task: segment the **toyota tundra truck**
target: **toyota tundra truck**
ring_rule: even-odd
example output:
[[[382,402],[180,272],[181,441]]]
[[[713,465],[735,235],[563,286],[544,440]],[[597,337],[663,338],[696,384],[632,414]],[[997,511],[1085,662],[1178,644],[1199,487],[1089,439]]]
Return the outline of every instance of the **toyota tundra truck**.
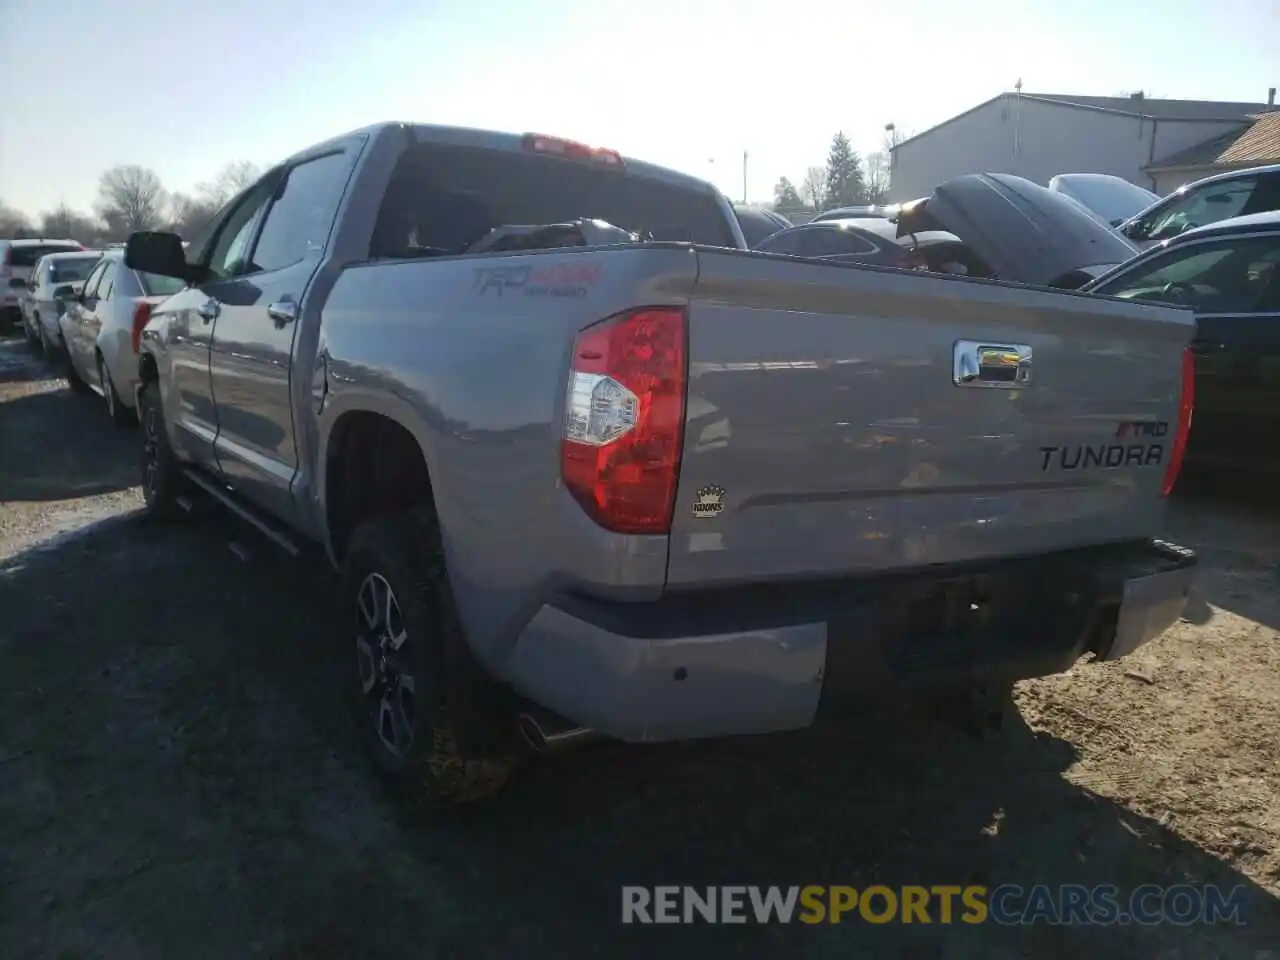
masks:
[[[974,249],[1007,266],[980,280],[748,252],[730,203],[710,184],[607,151],[556,138],[388,122],[336,138],[289,158],[231,200],[187,247],[172,233],[135,233],[126,247],[129,267],[182,280],[185,288],[155,307],[140,337],[138,396],[146,509],[157,518],[178,518],[201,502],[225,504],[291,553],[319,547],[343,573],[345,616],[336,631],[355,713],[378,769],[444,803],[475,799],[499,787],[528,746],[547,751],[596,737],[645,743],[792,730],[876,699],[975,693],[975,703],[998,702],[1016,680],[1063,671],[1086,654],[1111,661],[1156,638],[1181,616],[1196,557],[1159,538],[1192,416],[1191,313],[1059,289],[1054,277],[1126,256],[1116,235],[1059,196],[1015,177],[982,177],[910,208],[916,222],[975,236]]]

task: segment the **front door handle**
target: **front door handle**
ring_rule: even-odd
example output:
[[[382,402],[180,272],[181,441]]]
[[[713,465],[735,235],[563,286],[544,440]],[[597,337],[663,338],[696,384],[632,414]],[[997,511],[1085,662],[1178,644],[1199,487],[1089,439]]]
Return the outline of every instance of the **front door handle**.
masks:
[[[295,321],[298,315],[298,305],[296,301],[287,300],[270,303],[267,307],[267,313],[278,328]]]
[[[197,309],[198,314],[206,324],[211,322],[218,317],[220,310],[219,302],[211,298],[200,305]]]

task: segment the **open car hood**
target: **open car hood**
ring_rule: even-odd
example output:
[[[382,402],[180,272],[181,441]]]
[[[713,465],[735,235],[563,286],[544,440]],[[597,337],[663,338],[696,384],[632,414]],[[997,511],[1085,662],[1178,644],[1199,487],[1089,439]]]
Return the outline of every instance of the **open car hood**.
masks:
[[[1017,176],[1006,174],[968,174],[939,185],[930,196],[902,205],[897,220],[898,237],[935,229],[952,232],[988,265],[998,279],[1035,285],[1076,286],[1089,277],[1079,272],[1103,264],[1119,264],[1139,252],[1126,238],[1064,196]]]

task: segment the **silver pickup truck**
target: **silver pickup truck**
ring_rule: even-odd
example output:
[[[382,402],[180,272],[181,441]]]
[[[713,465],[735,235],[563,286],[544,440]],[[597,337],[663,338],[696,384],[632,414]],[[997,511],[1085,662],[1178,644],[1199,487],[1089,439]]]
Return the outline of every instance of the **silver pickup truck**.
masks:
[[[1182,613],[1195,555],[1157,539],[1190,422],[1189,312],[1054,289],[748,253],[729,203],[706,183],[614,154],[552,138],[387,123],[337,138],[290,158],[232,200],[186,251],[174,234],[134,234],[125,253],[129,267],[184,280],[186,288],[155,308],[142,336],[138,368],[146,507],[157,517],[177,517],[202,499],[222,501],[292,552],[320,545],[344,574],[348,619],[337,628],[356,713],[379,769],[443,802],[475,798],[500,786],[524,748],[552,749],[596,736],[639,742],[791,730],[877,697],[965,695],[986,711],[1019,679],[1062,671],[1083,655],[1119,658],[1165,631]],[[1009,178],[940,198],[929,217],[962,234],[976,195],[1058,217],[1049,191]],[[1058,273],[1065,253],[1040,216],[1008,216],[1012,263],[1033,270],[1035,235]],[[1080,241],[1082,262],[1116,255],[1102,238]]]

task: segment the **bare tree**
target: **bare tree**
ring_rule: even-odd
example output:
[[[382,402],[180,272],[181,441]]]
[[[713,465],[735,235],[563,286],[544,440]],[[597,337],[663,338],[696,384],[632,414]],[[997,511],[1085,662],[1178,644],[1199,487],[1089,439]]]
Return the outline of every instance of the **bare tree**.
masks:
[[[888,197],[890,185],[890,155],[882,150],[867,154],[864,161],[865,171],[864,179],[869,203],[876,204],[884,203]]]
[[[31,223],[24,213],[0,201],[0,238],[19,238],[30,235],[33,231]]]
[[[807,169],[800,188],[800,194],[814,211],[820,211],[827,191],[827,172],[825,167],[814,166]]]
[[[173,193],[170,198],[167,222],[170,229],[185,239],[190,239],[208,222],[217,211],[217,207],[203,197],[198,198],[182,193]]]
[[[126,235],[135,231],[153,228],[162,222],[166,200],[166,194],[159,178],[152,170],[134,165],[125,165],[111,168],[102,174],[99,185],[98,211],[114,233],[121,232]]]
[[[68,237],[86,244],[92,244],[100,240],[104,227],[94,219],[71,208],[62,202],[55,210],[43,212],[40,217],[40,232],[43,237]]]
[[[212,181],[199,183],[196,188],[200,201],[212,207],[215,211],[243,189],[258,179],[261,174],[260,168],[250,161],[242,160],[230,162],[224,165]]]

